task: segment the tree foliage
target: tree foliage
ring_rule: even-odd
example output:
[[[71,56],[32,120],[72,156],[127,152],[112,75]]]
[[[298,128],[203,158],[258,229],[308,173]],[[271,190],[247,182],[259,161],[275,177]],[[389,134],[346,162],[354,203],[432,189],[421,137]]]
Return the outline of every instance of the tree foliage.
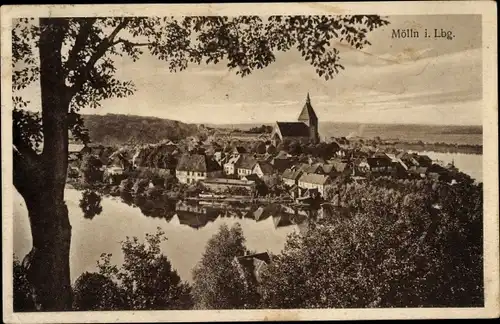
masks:
[[[137,237],[129,238],[122,242],[122,249],[124,256],[124,261],[120,268],[111,264],[111,254],[103,254],[98,262],[99,274],[111,280],[116,283],[124,302],[124,309],[134,310],[188,309],[192,308],[191,289],[188,283],[182,282],[176,270],[173,269],[171,264],[167,257],[161,253],[160,243],[166,240],[165,234],[159,227],[155,234],[146,234],[146,239],[144,243],[140,242]]]
[[[79,311],[103,311],[125,309],[125,304],[124,297],[118,285],[109,278],[101,274],[85,272],[75,282],[73,289],[74,296],[73,309]]]
[[[98,108],[103,99],[130,95],[136,90],[132,80],[118,80],[113,59],[126,55],[135,62],[146,52],[166,62],[167,67],[173,72],[186,69],[189,64],[212,64],[224,62],[229,69],[242,76],[250,74],[252,70],[264,68],[276,60],[275,53],[295,48],[315,69],[318,74],[328,80],[344,68],[340,62],[340,52],[334,47],[336,41],[359,49],[371,44],[367,39],[368,32],[385,25],[389,22],[378,16],[271,16],[264,18],[257,16],[240,16],[236,17],[218,16],[162,17],[105,17],[58,19],[58,26],[63,34],[62,69],[72,97],[69,109],[69,127],[75,137],[88,142],[88,135],[83,128],[83,120],[77,113],[81,107]],[[13,90],[17,91],[39,80],[40,63],[36,56],[36,45],[40,36],[40,25],[33,19],[18,19],[13,30]],[[39,143],[42,138],[39,119],[18,112],[29,104],[16,95],[14,101],[16,131],[20,138],[29,138]]]
[[[234,263],[234,258],[245,255],[246,252],[245,241],[241,226],[237,224],[230,228],[225,224],[222,224],[218,231],[208,242],[204,253],[200,261],[193,270],[193,296],[196,309],[231,309],[252,307],[252,287],[247,287],[241,277]]]
[[[97,157],[91,154],[85,154],[82,159],[80,166],[80,170],[83,179],[86,183],[91,184],[102,181],[103,177],[103,173],[101,170],[102,165],[102,161]]]
[[[27,312],[36,310],[31,294],[31,288],[25,272],[24,268],[18,258],[14,254],[13,263],[13,308],[14,312]]]
[[[277,255],[268,270],[263,276],[264,307],[277,308],[303,308],[402,307],[473,307],[483,305],[482,261],[482,187],[468,184],[451,186],[422,181],[397,181],[383,179],[369,184],[346,184],[340,189],[341,205],[349,211],[349,217],[335,209],[304,236],[292,235],[288,240],[283,253]]]

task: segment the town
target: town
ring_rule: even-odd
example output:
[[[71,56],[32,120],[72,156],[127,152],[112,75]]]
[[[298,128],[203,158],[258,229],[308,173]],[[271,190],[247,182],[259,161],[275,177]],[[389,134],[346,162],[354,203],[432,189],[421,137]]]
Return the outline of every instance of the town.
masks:
[[[85,157],[92,160],[94,178],[111,187],[110,191],[116,193],[120,190],[132,190],[131,178],[143,179],[139,187],[148,188],[165,185],[162,178],[173,179],[180,184],[198,188],[197,195],[186,198],[197,201],[240,201],[291,202],[302,205],[309,205],[320,202],[331,201],[334,197],[336,184],[349,181],[362,182],[377,177],[389,177],[397,179],[430,179],[452,185],[461,181],[471,181],[470,177],[461,172],[451,163],[446,164],[432,159],[425,155],[385,146],[378,147],[376,140],[340,137],[321,141],[319,136],[318,119],[311,102],[309,93],[296,121],[278,122],[270,129],[265,129],[260,133],[226,133],[212,130],[209,135],[192,136],[176,143],[167,139],[161,142],[135,146],[124,146],[115,150],[99,146],[76,144],[70,144],[70,157],[69,178],[71,182],[76,178],[84,179],[86,170],[78,167]]]

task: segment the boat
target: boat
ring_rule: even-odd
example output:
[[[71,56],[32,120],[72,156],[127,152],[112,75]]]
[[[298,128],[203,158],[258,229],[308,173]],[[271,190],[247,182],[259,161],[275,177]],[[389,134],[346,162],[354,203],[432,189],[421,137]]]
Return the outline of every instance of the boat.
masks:
[[[207,194],[199,194],[198,197],[203,198],[208,198],[219,199],[223,199],[227,197],[223,195]]]

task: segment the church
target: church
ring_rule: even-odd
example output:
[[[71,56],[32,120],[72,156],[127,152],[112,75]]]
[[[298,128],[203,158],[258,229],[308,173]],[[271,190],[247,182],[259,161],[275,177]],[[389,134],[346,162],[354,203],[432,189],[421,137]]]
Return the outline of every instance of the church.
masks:
[[[309,93],[307,95],[306,102],[298,118],[298,122],[279,122],[277,121],[272,133],[271,138],[273,145],[277,146],[277,145],[285,140],[292,141],[297,141],[303,143],[319,143],[318,122],[318,118],[311,104]]]

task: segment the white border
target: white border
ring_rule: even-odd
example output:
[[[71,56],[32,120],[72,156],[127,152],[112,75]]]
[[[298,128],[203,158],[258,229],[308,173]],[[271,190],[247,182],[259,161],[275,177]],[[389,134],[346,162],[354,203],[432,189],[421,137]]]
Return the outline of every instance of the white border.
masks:
[[[3,268],[3,318],[6,323],[73,323],[165,321],[173,322],[206,321],[316,320],[353,319],[473,318],[500,317],[499,280],[498,153],[497,53],[497,28],[496,3],[492,1],[423,1],[419,2],[370,2],[348,3],[267,3],[251,4],[247,3],[229,4],[198,4],[86,5],[49,5],[1,6],[1,33],[2,85],[1,91],[2,147],[2,166]],[[13,248],[12,231],[12,153],[11,149],[12,137],[11,108],[12,104],[11,79],[11,31],[12,17],[64,16],[68,17],[83,16],[223,15],[250,15],[282,14],[373,14],[384,15],[449,14],[482,14],[483,68],[483,165],[484,205],[485,308],[423,308],[361,309],[258,310],[196,311],[140,311],[41,313],[12,313],[12,254]]]

